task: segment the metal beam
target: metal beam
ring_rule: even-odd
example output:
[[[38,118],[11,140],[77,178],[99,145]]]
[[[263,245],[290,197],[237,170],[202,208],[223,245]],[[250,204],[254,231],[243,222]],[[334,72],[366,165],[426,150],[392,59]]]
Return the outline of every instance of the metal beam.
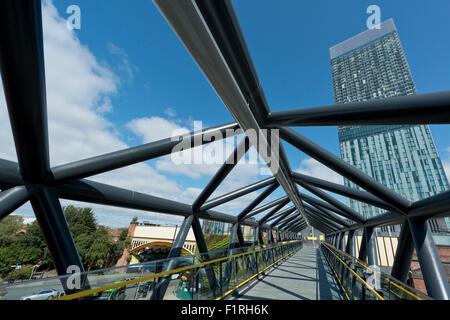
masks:
[[[36,215],[37,220],[42,231],[43,236],[46,242],[58,275],[64,275],[68,273],[68,268],[72,266],[79,266],[80,272],[84,272],[83,265],[79,256],[73,239],[63,213],[58,199],[52,191],[44,188],[38,188],[36,192],[31,196],[30,201]],[[67,285],[66,279],[61,279],[61,283],[65,292],[68,294],[78,290],[75,289],[69,289]],[[90,288],[86,282],[83,290]]]
[[[318,209],[321,210],[328,212],[334,216],[336,217],[336,216],[340,219],[349,218],[346,218],[346,214],[342,212],[343,211],[339,209],[329,203],[304,194],[302,194],[301,199],[307,202]]]
[[[319,206],[311,206],[307,204],[305,204],[305,209],[309,210],[310,212],[322,217],[326,218],[325,217],[334,222],[341,228],[345,226],[349,226],[346,222],[336,215],[326,209],[322,208]]]
[[[375,228],[373,227],[366,227],[364,231],[366,245],[367,251],[368,264],[371,266],[377,266],[378,264],[378,258],[376,245],[377,245],[376,241],[376,237]]]
[[[199,66],[225,105],[244,131],[255,148],[268,166],[272,173],[300,212],[304,211],[296,189],[290,178],[290,169],[280,144],[280,149],[270,148],[271,142],[263,130],[265,125],[257,120],[258,116],[257,111],[262,112],[264,107],[260,104],[249,106],[253,100],[248,97],[255,94],[261,95],[262,91],[259,81],[254,77],[259,91],[245,93],[250,86],[245,86],[241,83],[251,83],[247,78],[242,82],[237,81],[240,74],[250,78],[256,76],[256,72],[252,74],[242,66],[252,64],[249,56],[239,54],[237,47],[246,48],[244,38],[240,36],[238,41],[228,41],[229,37],[222,32],[240,34],[240,27],[228,18],[235,15],[231,2],[221,8],[220,15],[217,10],[219,5],[203,6],[200,11],[195,2],[187,1],[174,1],[154,0],[157,6]],[[231,60],[230,55],[239,58],[239,64],[234,64]],[[271,153],[270,157],[262,151],[270,149]],[[270,136],[275,138],[274,142],[279,142],[271,131]],[[218,17],[226,17],[220,21]],[[206,11],[211,12],[207,16]]]
[[[302,181],[296,180],[297,183],[312,193],[341,210],[345,214],[347,218],[357,221],[359,223],[364,223],[365,219],[360,214],[338,200],[333,197],[329,195],[325,192],[316,187],[310,185]]]
[[[192,227],[197,244],[198,249],[201,255],[201,260],[205,261],[211,260],[209,255],[207,245],[203,233],[199,219],[196,215],[194,218],[192,221]],[[214,270],[210,264],[205,266],[206,275],[208,279],[209,284],[214,297],[218,296],[217,295],[218,284],[216,278]]]
[[[284,196],[282,197],[258,207],[249,212],[247,216],[246,214],[246,217],[252,217],[275,206],[279,204],[285,200],[288,199],[288,196]]]
[[[401,232],[399,238],[397,248],[395,253],[394,260],[391,272],[391,276],[401,281],[406,283],[410,269],[412,259],[414,250],[414,243],[412,238],[408,221],[405,220],[402,226]]]
[[[412,204],[411,205],[408,210],[408,218],[421,218],[426,219],[443,217],[447,216],[450,209],[450,191],[446,191],[422,200],[417,201]],[[345,231],[359,229],[365,226],[378,226],[402,224],[405,217],[392,212],[385,212],[381,214],[367,219],[364,224],[354,224],[339,231]]]
[[[238,222],[237,224],[238,224],[237,230],[237,234],[239,245],[240,248],[244,248],[245,246],[245,242],[241,226],[240,226]]]
[[[300,222],[302,218],[302,216],[297,213],[295,214],[283,221],[282,222],[279,226],[279,229],[283,231],[284,231],[284,228],[291,222],[298,219]]]
[[[8,111],[21,175],[26,184],[45,185],[51,178],[49,162],[47,108],[42,24],[41,1],[19,1],[7,0],[0,2],[0,68]],[[30,201],[52,257],[58,275],[66,274],[69,267],[78,266],[81,272],[85,272],[59,202],[53,192],[39,187],[36,193],[31,196]],[[61,281],[66,294],[74,291],[68,289],[66,281]]]
[[[247,217],[250,217],[249,213],[259,204],[265,199],[273,192],[277,189],[279,185],[278,182],[277,182],[267,188],[259,195],[243,210],[239,213],[238,218],[239,221]]]
[[[285,215],[286,211],[291,210],[293,210],[289,212],[293,212],[297,208],[293,205],[289,207],[284,210],[283,210],[280,212],[279,212],[268,219],[267,221],[269,221],[280,218],[283,215]]]
[[[29,200],[30,197],[34,192],[33,188],[24,186],[19,186],[0,192],[0,220],[1,220]]]
[[[85,179],[81,179],[56,186],[50,188],[61,198],[70,200],[94,203],[111,206],[115,206],[138,210],[151,211],[181,216],[185,217],[193,213],[190,205],[153,196]],[[3,169],[8,170],[4,175],[8,180],[9,187],[13,187],[23,182],[18,171],[18,164],[14,162],[4,160],[0,160],[0,179],[2,176]],[[237,221],[238,217],[210,210],[202,210],[196,214],[200,218],[232,223]],[[258,225],[257,221],[245,218],[239,221],[242,225],[254,226]],[[264,224],[263,227],[269,227]]]
[[[291,128],[280,128],[280,137],[288,142],[295,147],[312,157],[326,166],[347,178],[380,199],[390,204],[405,214],[411,202],[391,190],[364,173],[328,151],[317,145]]]
[[[282,224],[289,219],[293,218],[291,217],[296,217],[298,216],[298,212],[291,213],[294,211],[288,210],[290,211],[284,210],[283,216],[278,218],[278,219],[270,225],[274,227]],[[296,209],[295,206],[294,209]]]
[[[419,262],[427,290],[428,294],[435,299],[444,300],[450,300],[450,289],[447,281],[447,277],[435,245],[433,239],[430,229],[426,220],[419,218],[408,218],[408,222]]]
[[[0,159],[0,187],[2,190],[11,188],[17,186],[23,185],[24,183],[20,170],[18,163],[2,159]]]
[[[296,210],[296,207],[294,206],[292,206],[288,208],[279,213],[279,215],[277,219],[270,224],[272,226],[270,227],[274,227],[278,224],[289,215]]]
[[[316,208],[305,208],[309,215],[310,216],[314,216],[322,221],[327,225],[328,225],[338,230],[342,228],[342,225],[341,225],[328,217],[329,216],[323,215],[321,215],[319,210],[313,210]]]
[[[272,210],[259,220],[260,225],[261,224],[268,220],[269,218],[275,214],[280,210],[287,204],[290,202],[290,199],[286,199],[274,208]]]
[[[362,235],[360,248],[358,256],[358,259],[362,261],[366,261],[367,255],[366,235],[366,230],[364,227]],[[336,236],[337,234],[333,235]]]
[[[369,125],[430,124],[450,124],[450,91],[441,91],[443,92],[421,94],[372,100],[361,102],[352,102],[327,106],[324,106],[277,112],[272,112],[267,119],[267,125],[272,127],[285,126],[336,126]]]
[[[210,181],[193,203],[192,208],[194,212],[197,212],[200,208],[223,181],[227,176],[233,169],[237,164],[242,157],[246,154],[250,147],[249,142],[246,136],[239,144],[235,149],[233,153],[227,158],[225,162]]]
[[[216,141],[242,133],[239,129],[238,123],[229,123],[199,131],[194,132],[176,137],[168,138],[152,142],[146,144],[85,159],[55,167],[51,169],[53,177],[56,182],[64,182],[70,180],[84,178],[152,159],[174,153],[175,148],[181,145],[183,150],[187,150],[196,146],[203,145],[211,142],[211,136]]]
[[[356,238],[355,240],[356,235],[355,230],[352,230],[348,232],[347,238],[347,242],[345,252],[353,257],[357,258],[356,257]]]
[[[48,135],[44,57],[42,28],[41,1],[15,1],[7,0],[0,3],[0,62],[0,68],[6,101],[15,143],[18,160],[23,179],[31,183],[40,183],[48,179],[50,170],[49,163]]]
[[[273,177],[271,177],[258,182],[253,184],[239,189],[218,197],[208,201],[202,206],[200,210],[206,210],[217,206],[247,194],[260,189],[269,185],[274,184],[277,180]]]
[[[339,228],[333,223],[325,219],[321,216],[313,215],[308,211],[307,210],[309,218],[314,219],[315,221],[320,223],[321,225],[326,227],[328,231],[333,230],[338,230]]]
[[[299,181],[307,183],[312,186],[327,190],[347,197],[381,208],[388,210],[395,210],[395,208],[391,206],[387,203],[367,192],[359,190],[324,180],[294,172],[293,171],[292,176],[295,181]]]

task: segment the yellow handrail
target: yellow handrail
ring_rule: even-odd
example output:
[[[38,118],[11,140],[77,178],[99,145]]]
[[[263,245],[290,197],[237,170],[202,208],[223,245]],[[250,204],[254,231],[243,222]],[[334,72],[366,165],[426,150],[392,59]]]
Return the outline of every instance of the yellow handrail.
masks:
[[[343,265],[359,279],[373,294],[381,300],[383,300],[385,299],[368,284],[351,268],[338,256],[327,246],[324,246],[339,260],[340,260]]]
[[[164,272],[159,273],[151,275],[114,284],[94,289],[87,290],[53,299],[54,300],[71,300],[101,292],[108,290],[113,289],[140,282],[180,272],[201,267],[218,262],[224,261],[229,259],[251,254],[283,246],[290,243],[299,242],[299,240],[293,240],[289,241],[285,241],[278,245],[273,246],[268,248],[264,248],[247,252],[237,254],[230,256],[219,258],[201,263],[193,265],[183,267]]]
[[[290,252],[276,261],[271,264],[251,277],[245,280],[230,290],[225,293],[225,294],[215,300],[220,300],[228,295],[252,279],[271,267],[280,261],[284,259],[288,256],[292,254],[295,250],[295,249]]]
[[[378,271],[376,271],[365,264],[359,260],[345,252],[327,243],[323,242],[323,244],[327,246],[329,250],[331,249],[336,251],[346,256],[351,259],[355,260],[356,262],[357,263],[366,269],[375,273]],[[407,294],[419,300],[424,300],[412,292],[402,287],[388,277],[386,277],[385,280],[397,287]],[[395,293],[390,290],[391,292],[395,294]]]

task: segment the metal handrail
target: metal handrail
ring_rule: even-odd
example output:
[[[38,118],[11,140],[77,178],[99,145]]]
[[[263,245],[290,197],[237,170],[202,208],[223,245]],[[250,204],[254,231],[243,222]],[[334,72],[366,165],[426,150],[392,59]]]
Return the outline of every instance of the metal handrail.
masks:
[[[385,299],[365,281],[351,268],[337,255],[334,253],[332,249],[325,245],[324,247],[328,249],[342,264],[344,266],[357,277],[358,280],[364,285],[380,300],[384,300]]]
[[[52,300],[71,300],[79,298],[108,290],[117,288],[136,283],[153,279],[188,270],[194,269],[215,263],[228,260],[230,259],[248,255],[276,248],[280,248],[288,244],[297,243],[302,241],[300,240],[283,241],[278,245],[268,247],[259,249],[224,257],[211,260],[193,265],[183,267],[163,272],[122,282],[94,289],[87,290],[67,295],[54,299]]]
[[[370,271],[370,272],[383,274],[385,280],[391,284],[398,288],[410,296],[418,300],[423,300],[425,299],[418,296],[422,295],[428,299],[432,299],[431,298],[422,293],[413,291],[418,291],[402,283],[388,275],[381,272],[375,270],[360,260],[337,248],[326,242],[322,242],[323,245],[334,254],[333,250],[351,259],[365,269]],[[347,267],[349,266],[344,263]],[[339,260],[343,262],[340,258]],[[396,293],[390,291],[394,294]]]

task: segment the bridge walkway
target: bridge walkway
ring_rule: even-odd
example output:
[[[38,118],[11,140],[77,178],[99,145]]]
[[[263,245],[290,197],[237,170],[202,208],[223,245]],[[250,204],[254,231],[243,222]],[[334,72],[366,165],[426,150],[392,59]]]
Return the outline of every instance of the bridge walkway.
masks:
[[[343,300],[345,298],[324,256],[319,248],[308,247],[304,247],[293,255],[283,263],[275,268],[267,275],[241,294],[238,299],[241,300]]]

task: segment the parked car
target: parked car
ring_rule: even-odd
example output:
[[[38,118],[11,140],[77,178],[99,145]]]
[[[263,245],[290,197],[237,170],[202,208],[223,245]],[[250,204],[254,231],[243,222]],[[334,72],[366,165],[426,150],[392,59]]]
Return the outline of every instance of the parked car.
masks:
[[[21,297],[20,300],[48,300],[53,299],[59,297],[60,294],[59,291],[58,291],[54,289],[43,289],[39,291],[38,292],[27,295]]]

